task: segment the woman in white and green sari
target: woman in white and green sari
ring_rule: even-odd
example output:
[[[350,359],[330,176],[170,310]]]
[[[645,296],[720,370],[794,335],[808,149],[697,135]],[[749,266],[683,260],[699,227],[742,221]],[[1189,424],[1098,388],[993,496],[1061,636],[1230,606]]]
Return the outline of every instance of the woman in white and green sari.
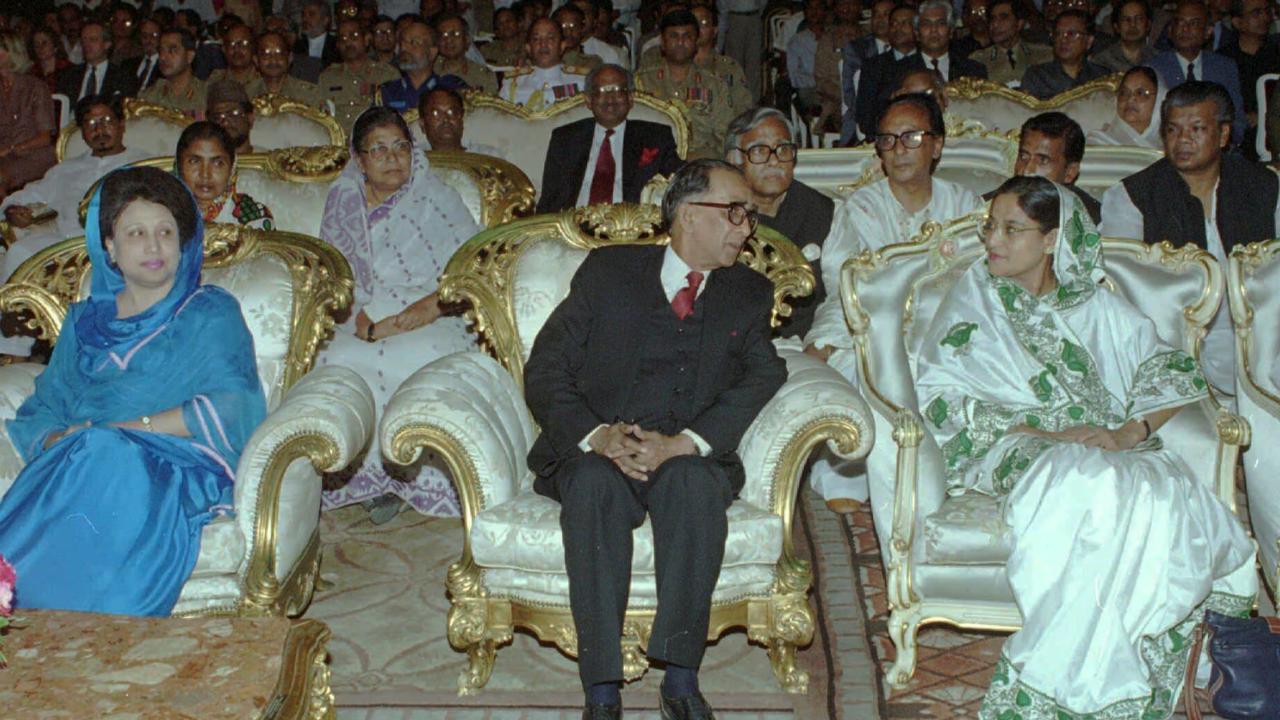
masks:
[[[1155,719],[1171,716],[1180,691],[1192,630],[1206,607],[1236,615],[1248,614],[1255,598],[1254,546],[1239,522],[1178,456],[1164,448],[1156,431],[1184,406],[1206,397],[1206,384],[1194,359],[1159,340],[1153,322],[1122,298],[1097,284],[1103,277],[1100,239],[1078,197],[1043,178],[1012,178],[998,189],[982,232],[987,258],[974,264],[947,297],[929,329],[919,359],[918,388],[926,423],[943,451],[950,493],[980,492],[998,498],[1015,540],[1006,571],[1025,624],[1007,640],[979,717],[991,720]]]

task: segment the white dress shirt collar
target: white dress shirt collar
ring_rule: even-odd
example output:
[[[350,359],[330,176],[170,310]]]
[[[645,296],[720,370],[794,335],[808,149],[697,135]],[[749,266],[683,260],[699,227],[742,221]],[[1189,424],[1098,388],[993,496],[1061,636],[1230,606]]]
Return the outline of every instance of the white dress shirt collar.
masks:
[[[664,291],[669,302],[674,300],[676,293],[688,286],[688,275],[692,270],[687,264],[675,251],[672,246],[668,245],[664,254],[661,276],[661,280]],[[711,271],[705,271],[703,280],[696,291],[695,299],[700,296],[707,285]]]
[[[96,84],[96,88],[89,88],[88,84],[90,73],[88,66],[84,73],[80,97],[84,97],[90,94],[100,94],[104,83],[106,74],[109,64],[109,60],[104,60],[92,67]]]
[[[944,81],[950,80],[950,57],[948,52],[936,58],[938,65],[938,69],[942,76]],[[932,70],[934,58],[921,51],[921,57],[925,67],[928,70]]]
[[[1200,81],[1204,80],[1203,52],[1197,54],[1195,59],[1189,61],[1180,54],[1174,53],[1184,74],[1184,79],[1189,76],[1189,67],[1195,64],[1196,72],[1196,79]]]
[[[315,58],[320,58],[322,57],[327,37],[327,33],[323,33],[313,38],[308,38],[308,55]]]

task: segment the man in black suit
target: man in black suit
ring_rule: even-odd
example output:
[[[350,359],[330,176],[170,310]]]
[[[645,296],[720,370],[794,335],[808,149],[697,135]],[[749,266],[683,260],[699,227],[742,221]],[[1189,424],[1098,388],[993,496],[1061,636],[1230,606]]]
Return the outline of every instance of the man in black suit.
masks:
[[[842,120],[840,146],[851,146],[857,138],[857,93],[856,74],[862,70],[864,61],[890,51],[889,32],[891,14],[895,6],[894,0],[876,0],[871,9],[871,33],[857,39],[847,42],[842,52],[842,64],[841,79],[843,100],[846,108]]]
[[[300,26],[302,32],[295,44],[293,52],[295,56],[307,56],[318,59],[325,68],[342,60],[337,47],[336,35],[329,31],[332,10],[327,0],[305,0],[302,9]]]
[[[918,51],[899,62],[895,67],[895,80],[887,84],[888,89],[898,86],[897,79],[909,72],[924,69],[938,73],[944,83],[962,77],[987,78],[987,68],[979,62],[950,53],[953,5],[947,0],[927,0],[919,5],[919,12],[915,19],[915,28],[918,46]]]
[[[916,9],[909,5],[899,5],[893,9],[890,15],[889,33],[890,49],[863,61],[857,86],[855,111],[858,127],[863,137],[870,137],[876,133],[878,120],[894,86],[894,64],[916,52],[917,46],[914,25],[916,18]]]
[[[670,175],[682,165],[670,128],[657,123],[626,119],[633,105],[634,84],[630,72],[617,65],[602,65],[591,72],[586,79],[587,92],[586,103],[594,116],[557,128],[552,134],[545,160],[541,195],[537,208],[538,213],[558,212],[572,207],[611,202],[638,202],[644,185],[657,174]]]
[[[124,64],[111,62],[109,58],[112,42],[111,30],[102,23],[92,22],[84,25],[81,30],[81,46],[85,62],[64,68],[55,77],[55,93],[66,95],[73,103],[87,96],[98,95],[110,100],[135,95],[137,88],[137,77],[131,68]]]
[[[579,668],[587,699],[584,718],[620,718],[621,636],[631,577],[632,533],[649,516],[652,522],[658,606],[647,648],[650,659],[667,665],[659,700],[664,718],[711,718],[711,710],[698,690],[697,673],[706,646],[712,593],[718,579],[727,533],[727,510],[746,479],[737,448],[746,429],[786,380],[788,370],[771,343],[772,283],[736,260],[757,222],[748,186],[738,169],[720,160],[700,159],[677,172],[663,201],[663,216],[670,228],[671,245],[622,245],[593,250],[576,273],[568,296],[542,327],[524,371],[527,403],[542,432],[528,456],[537,492],[559,502],[571,607],[578,638]]]

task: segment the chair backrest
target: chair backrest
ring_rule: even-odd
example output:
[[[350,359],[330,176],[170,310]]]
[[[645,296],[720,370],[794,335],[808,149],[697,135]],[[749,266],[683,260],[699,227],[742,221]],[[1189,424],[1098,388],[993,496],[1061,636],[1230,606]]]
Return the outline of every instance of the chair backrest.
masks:
[[[63,94],[55,93],[51,95],[58,117],[58,125],[60,129],[68,126],[71,122],[71,102],[69,97]]]
[[[959,78],[948,83],[949,111],[982,123],[993,131],[1019,130],[1024,121],[1037,114],[1051,110],[1058,110],[1070,116],[1080,124],[1085,133],[1100,129],[1115,115],[1116,101],[1114,94],[1122,75],[1117,73],[1092,81],[1046,100],[1039,100],[1025,93],[994,82],[972,78]]]
[[[471,141],[492,146],[526,175],[540,193],[543,169],[552,131],[561,126],[590,117],[590,112],[585,103],[585,95],[578,95],[537,113],[494,96],[471,92],[464,92],[466,107],[465,136]],[[634,96],[634,105],[629,118],[667,124],[672,130],[680,158],[686,156],[692,129],[685,111],[675,104],[638,92]],[[416,110],[412,110],[404,115],[418,141],[423,141]]]
[[[124,104],[125,146],[148,157],[155,157],[173,154],[182,131],[195,121],[172,109],[135,98],[126,98]],[[77,157],[88,151],[78,126],[73,123],[65,126],[60,131],[56,147],[56,157],[59,162],[69,157]]]
[[[1280,73],[1267,73],[1258,78],[1254,90],[1257,102],[1257,113],[1258,123],[1255,144],[1255,149],[1261,161],[1266,162],[1272,160],[1272,155],[1268,147],[1267,126],[1266,120],[1269,96],[1280,80]]]
[[[959,116],[948,115],[946,144],[936,172],[937,177],[957,183],[980,195],[993,190],[1013,174],[1018,148],[1020,129],[1003,132],[988,131],[981,124]],[[812,150],[802,149],[799,153],[795,174],[795,178],[835,198],[845,198],[855,190],[883,177],[883,170],[872,145],[864,144],[851,148]],[[1153,149],[1121,146],[1088,146],[1076,184],[1100,199],[1104,191],[1125,177],[1146,167],[1162,157],[1162,153]]]
[[[943,299],[970,266],[984,256],[977,230],[984,212],[980,210],[942,226],[927,222],[917,243],[888,246],[875,253],[868,251],[848,261],[842,270],[841,290],[845,313],[858,355],[859,384],[874,411],[882,418],[892,418],[905,409],[919,416],[919,403],[915,391],[917,360],[923,338]],[[1161,339],[1198,357],[1200,340],[1221,299],[1222,271],[1208,253],[1191,245],[1176,249],[1167,243],[1151,247],[1138,241],[1104,239],[1104,260],[1110,286],[1154,321]],[[867,461],[873,496],[893,498],[897,448],[892,443],[877,443]],[[926,431],[920,445],[920,477],[942,478],[943,464],[937,446]],[[1206,444],[1189,442],[1176,449],[1196,467],[1204,467]],[[892,516],[876,520],[878,529],[888,532]],[[1216,445],[1209,444],[1207,454],[1212,461]]]
[[[329,187],[348,162],[349,154],[345,148],[336,146],[290,148],[238,157],[239,176],[237,188],[266,205],[273,213],[276,229],[318,237]],[[445,183],[457,190],[478,224],[484,227],[493,226],[533,212],[535,206],[532,185],[519,169],[501,159],[470,153],[427,152],[433,171]],[[173,167],[173,157],[158,157],[134,163],[169,170]],[[95,183],[80,206],[82,219],[89,199],[97,188]]]
[[[264,95],[253,99],[254,111],[254,122],[250,137],[251,145],[260,152],[300,146],[331,146],[348,147],[346,134],[335,118],[316,108],[291,98],[275,95]]]
[[[228,225],[211,224],[206,227],[203,282],[228,289],[237,299],[254,341],[260,375],[269,406],[273,408],[298,379],[312,368],[319,344],[334,328],[333,314],[350,306],[354,287],[351,270],[343,256],[328,244],[303,234],[259,231]],[[69,306],[88,292],[91,269],[83,238],[71,238],[38,253],[18,267],[9,282],[0,288],[0,312],[30,318],[27,326],[39,338],[55,344]]]
[[[670,238],[660,230],[661,212],[655,205],[624,204],[600,205],[523,219],[479,233],[453,255],[438,285],[442,302],[466,304],[484,350],[502,363],[522,386],[523,367],[538,332],[555,307],[567,296],[573,275],[591,249],[614,244],[665,244]],[[740,261],[765,274],[775,283],[775,318],[791,313],[786,298],[807,296],[815,286],[812,270],[800,251],[778,234],[762,225],[743,250]]]
[[[1227,286],[1236,339],[1237,406],[1239,414],[1248,421],[1252,432],[1252,443],[1245,455],[1244,469],[1248,490],[1251,525],[1258,542],[1264,578],[1274,593],[1280,586],[1280,488],[1274,480],[1280,465],[1280,449],[1274,441],[1280,434],[1280,389],[1272,379],[1280,356],[1280,294],[1274,290],[1280,286],[1280,239],[1234,247],[1229,259]]]

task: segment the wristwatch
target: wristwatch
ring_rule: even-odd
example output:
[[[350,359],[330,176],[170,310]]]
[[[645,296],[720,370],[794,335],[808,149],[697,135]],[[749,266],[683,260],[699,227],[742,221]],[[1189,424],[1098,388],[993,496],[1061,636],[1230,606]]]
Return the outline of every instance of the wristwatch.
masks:
[[[372,343],[376,341],[373,334],[374,332],[375,324],[371,322],[367,327],[364,339],[367,343]]]
[[[147,432],[153,432],[153,428],[152,419],[147,415],[143,415],[140,419],[144,427]]]

